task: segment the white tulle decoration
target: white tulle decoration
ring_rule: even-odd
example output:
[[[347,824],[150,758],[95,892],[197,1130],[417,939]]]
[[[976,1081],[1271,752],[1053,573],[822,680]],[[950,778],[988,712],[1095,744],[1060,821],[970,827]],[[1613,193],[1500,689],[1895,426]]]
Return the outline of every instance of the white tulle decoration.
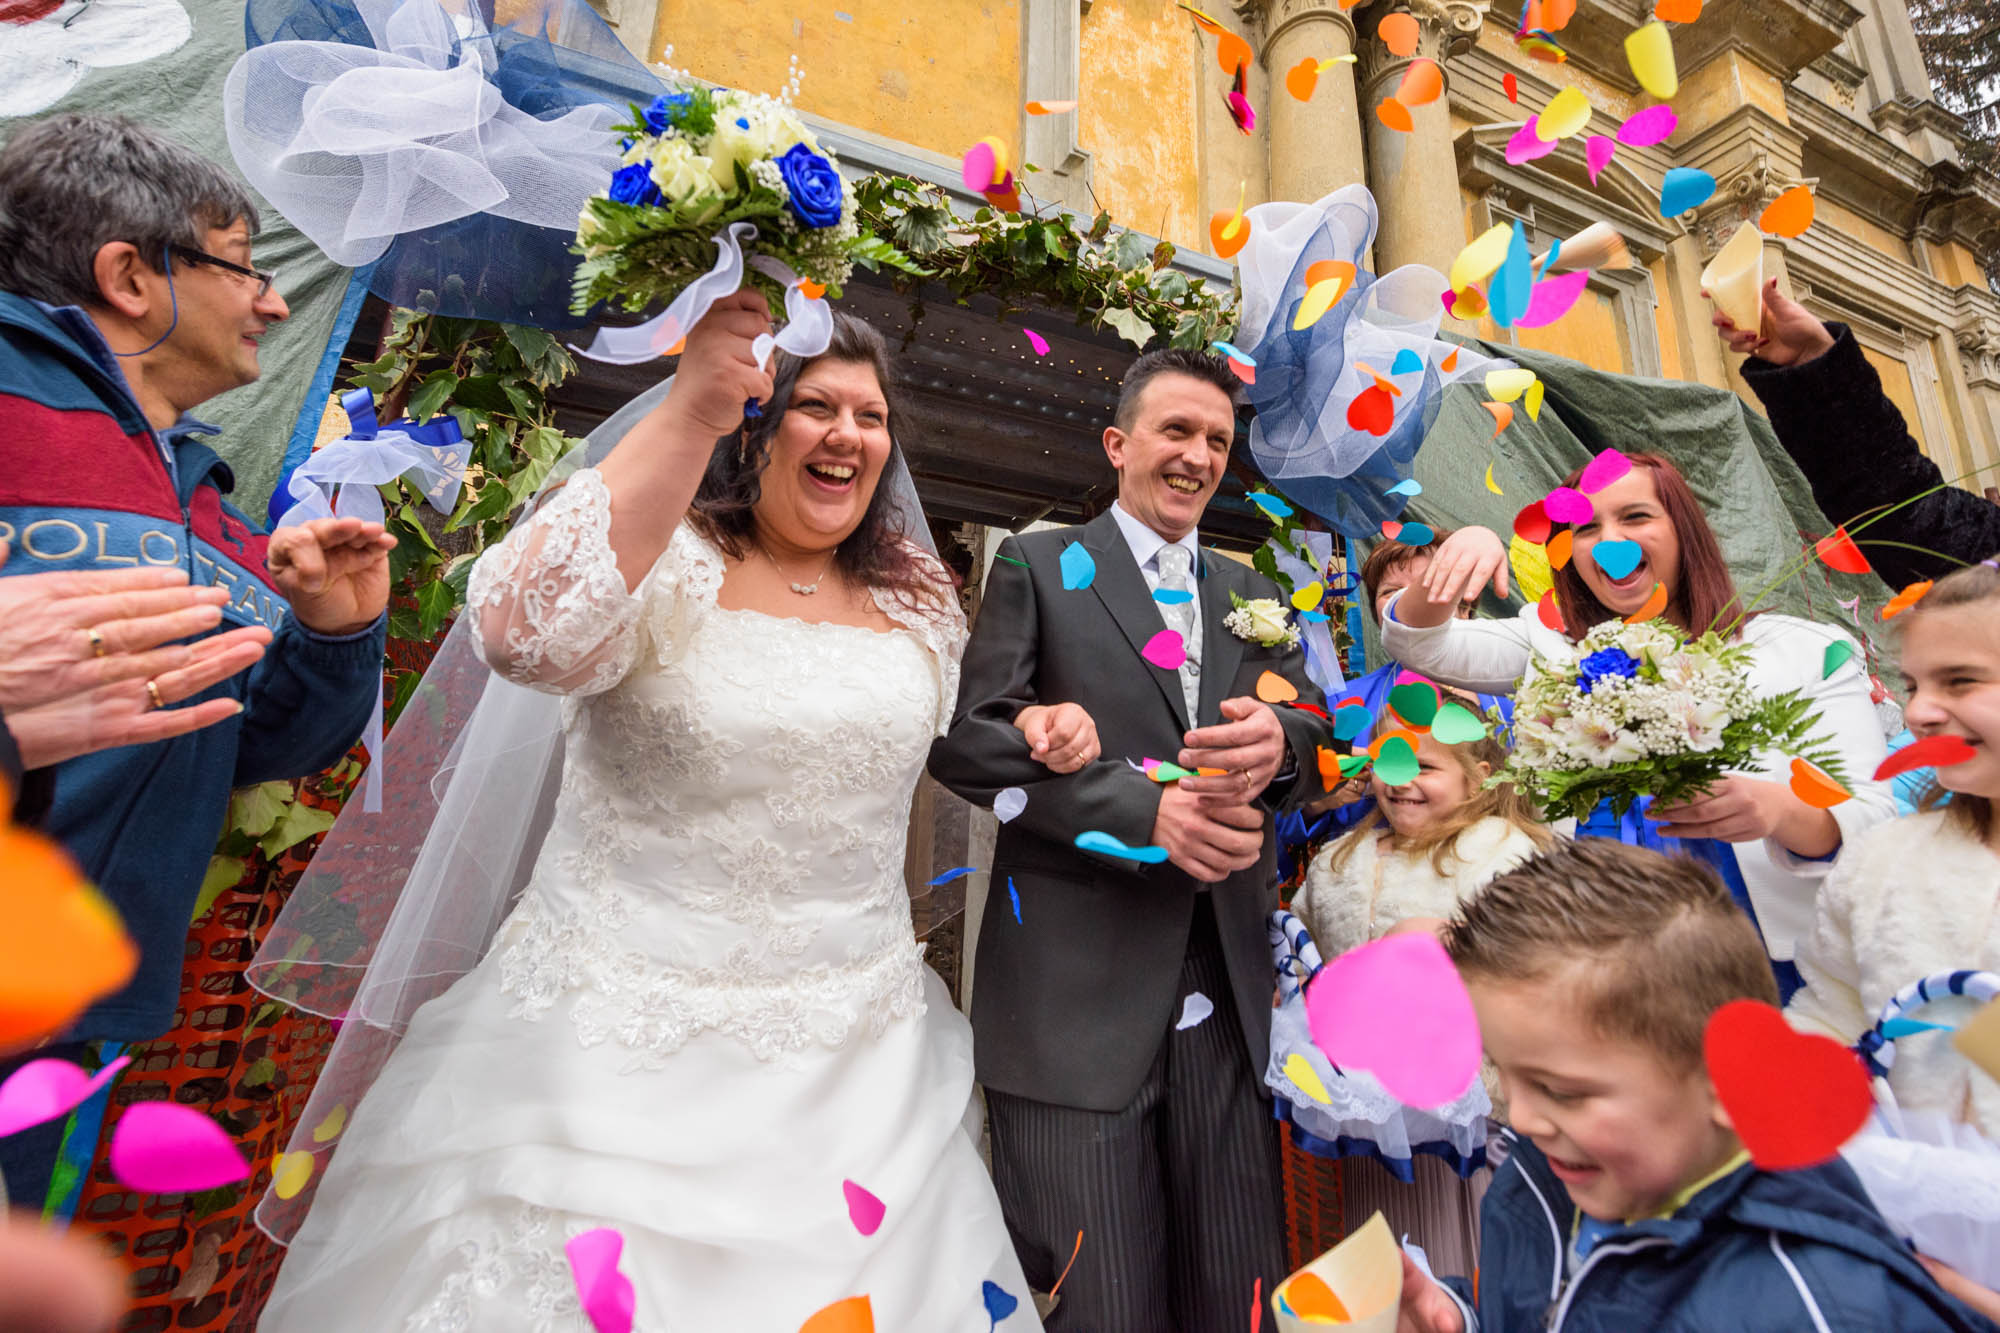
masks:
[[[340,265],[359,268],[381,257],[395,237],[480,213],[562,231],[572,230],[584,202],[620,164],[612,107],[592,104],[543,121],[507,103],[490,80],[492,55],[477,19],[450,14],[434,0],[354,0],[377,46],[371,48],[340,42],[276,41],[248,50],[233,66],[224,85],[225,120],[232,153],[248,180],[280,213]]]
[[[1878,1079],[1878,1111],[1865,1131],[1842,1148],[1841,1157],[1854,1169],[1883,1218],[1921,1253],[1944,1263],[1987,1288],[2000,1288],[2000,1146],[1941,1112],[1898,1109]]]

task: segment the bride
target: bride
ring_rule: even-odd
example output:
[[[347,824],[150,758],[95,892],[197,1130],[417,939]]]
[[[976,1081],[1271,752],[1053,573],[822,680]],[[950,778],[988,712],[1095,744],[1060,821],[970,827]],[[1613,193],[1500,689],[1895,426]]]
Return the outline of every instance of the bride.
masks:
[[[636,1330],[795,1330],[824,1306],[864,1294],[884,1333],[988,1330],[1011,1302],[1003,1331],[1040,1327],[977,1149],[970,1032],[913,938],[902,874],[909,802],[929,746],[952,712],[964,625],[944,569],[896,532],[894,498],[877,484],[895,461],[885,349],[868,326],[839,315],[826,354],[760,371],[751,345],[769,326],[763,297],[743,291],[718,303],[690,334],[672,390],[595,469],[582,470],[473,570],[466,614],[487,664],[508,680],[565,696],[566,758],[553,823],[529,884],[477,966],[421,1009],[344,1130],[261,1318],[264,1333],[588,1330],[563,1247],[579,1232],[615,1229],[636,1295]],[[884,1205],[879,1228],[864,1236],[846,1201],[849,1181]],[[1049,760],[1069,772],[1096,753],[1087,735]]]

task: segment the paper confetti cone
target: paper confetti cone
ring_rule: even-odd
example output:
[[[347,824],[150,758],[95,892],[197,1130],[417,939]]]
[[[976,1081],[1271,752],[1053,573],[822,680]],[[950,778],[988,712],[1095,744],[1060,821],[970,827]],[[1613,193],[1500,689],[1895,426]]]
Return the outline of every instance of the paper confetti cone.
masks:
[[[1360,1228],[1277,1286],[1270,1297],[1279,1333],[1315,1333],[1333,1326],[1356,1333],[1395,1333],[1401,1294],[1402,1272],[1400,1250],[1385,1219],[1378,1211]],[[1329,1290],[1336,1308],[1347,1318],[1330,1317],[1311,1297],[1323,1302]],[[1301,1298],[1297,1307],[1289,1297],[1295,1294]]]
[[[1701,274],[1699,281],[1721,311],[1741,330],[1754,333],[1761,327],[1763,272],[1763,235],[1753,222],[1745,222],[1740,226]]]

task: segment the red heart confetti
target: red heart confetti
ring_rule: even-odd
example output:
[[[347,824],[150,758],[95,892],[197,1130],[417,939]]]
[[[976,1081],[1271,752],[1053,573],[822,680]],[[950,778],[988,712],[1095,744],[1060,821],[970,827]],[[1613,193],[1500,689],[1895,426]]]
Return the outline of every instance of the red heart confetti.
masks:
[[[1755,1000],[1737,999],[1713,1013],[1704,1035],[1704,1054],[1709,1077],[1742,1142],[1758,1167],[1772,1171],[1800,1168],[1827,1162],[1864,1126],[1874,1105],[1868,1076],[1857,1054],[1828,1037],[1795,1031],[1776,1008]]]
[[[1976,756],[1975,748],[1958,736],[1934,735],[1921,738],[1889,755],[1876,769],[1872,779],[1878,782],[1887,781],[1904,773],[1926,767],[1946,767],[1966,762]]]
[[[1830,535],[1820,539],[1815,545],[1815,551],[1823,562],[1836,571],[1853,574],[1864,574],[1870,572],[1870,564],[1841,525]]]
[[[1349,427],[1377,436],[1385,436],[1393,426],[1394,411],[1393,398],[1378,385],[1372,385],[1356,396],[1349,406],[1346,416]]]

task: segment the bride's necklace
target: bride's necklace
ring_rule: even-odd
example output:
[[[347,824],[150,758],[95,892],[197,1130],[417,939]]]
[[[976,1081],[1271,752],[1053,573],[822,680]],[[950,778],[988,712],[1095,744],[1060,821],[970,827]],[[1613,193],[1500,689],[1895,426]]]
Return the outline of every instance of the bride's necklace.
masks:
[[[776,571],[787,580],[789,589],[795,594],[803,596],[812,596],[816,593],[837,557],[837,550],[828,560],[822,570],[820,576],[808,584],[790,581],[789,576],[767,549],[760,544],[757,548]]]

